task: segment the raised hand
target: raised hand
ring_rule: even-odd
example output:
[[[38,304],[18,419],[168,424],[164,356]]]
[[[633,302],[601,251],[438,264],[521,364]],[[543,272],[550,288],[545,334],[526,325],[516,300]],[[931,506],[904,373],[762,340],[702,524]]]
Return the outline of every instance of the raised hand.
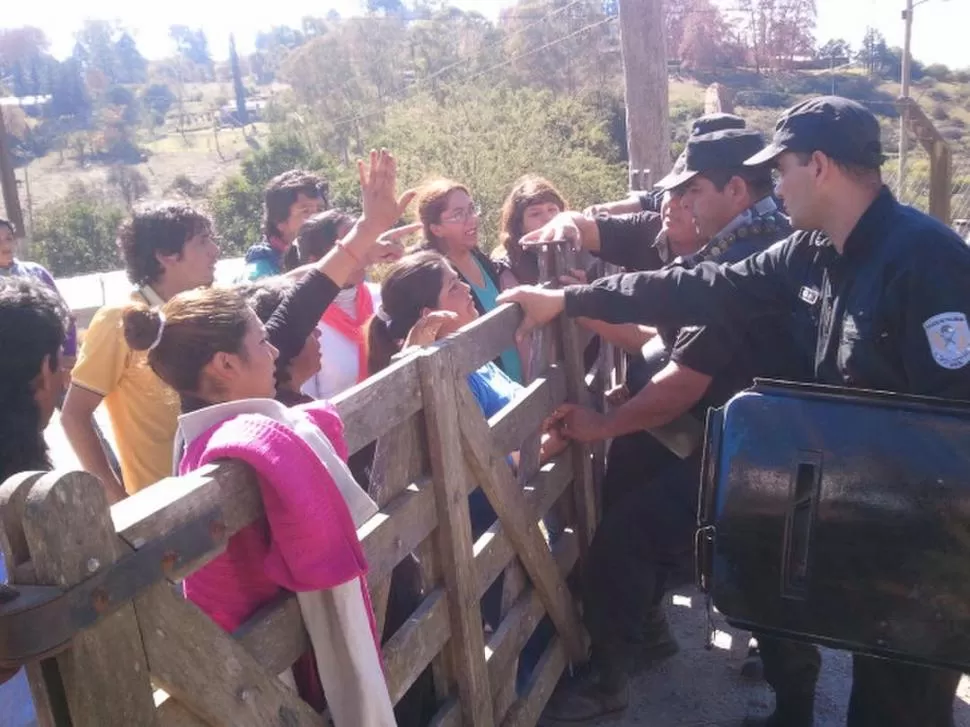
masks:
[[[361,189],[363,211],[360,220],[361,225],[374,230],[379,234],[388,230],[399,220],[417,193],[413,190],[409,190],[397,197],[397,174],[396,161],[393,155],[385,149],[378,151],[371,150],[368,163],[358,159],[358,167]]]
[[[524,247],[531,247],[552,244],[568,244],[574,249],[585,249],[596,252],[600,247],[599,229],[594,219],[574,211],[567,211],[559,214],[541,228],[525,235],[520,240],[520,244]]]

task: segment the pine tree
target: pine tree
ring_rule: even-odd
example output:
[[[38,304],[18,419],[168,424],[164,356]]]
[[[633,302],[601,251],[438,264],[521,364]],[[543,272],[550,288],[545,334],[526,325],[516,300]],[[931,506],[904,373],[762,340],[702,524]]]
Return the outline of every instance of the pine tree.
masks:
[[[237,114],[240,125],[245,126],[248,122],[248,114],[246,104],[246,92],[242,77],[240,65],[235,43],[234,36],[230,34],[230,60],[235,94]]]

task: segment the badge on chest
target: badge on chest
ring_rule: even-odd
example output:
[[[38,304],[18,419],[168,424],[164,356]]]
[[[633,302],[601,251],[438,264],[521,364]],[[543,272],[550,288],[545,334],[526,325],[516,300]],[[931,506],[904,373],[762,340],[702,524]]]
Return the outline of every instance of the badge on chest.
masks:
[[[948,369],[960,369],[970,362],[970,328],[965,314],[958,312],[949,312],[934,316],[926,320],[923,325],[929,343],[931,354],[938,365]]]

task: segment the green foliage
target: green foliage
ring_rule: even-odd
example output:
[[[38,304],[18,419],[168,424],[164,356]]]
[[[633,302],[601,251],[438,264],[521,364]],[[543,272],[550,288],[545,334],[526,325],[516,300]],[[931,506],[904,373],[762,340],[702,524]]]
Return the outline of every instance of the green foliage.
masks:
[[[170,110],[177,100],[177,96],[168,85],[160,83],[156,83],[147,87],[142,93],[142,103],[152,115],[156,124],[160,125],[164,123],[166,114]]]
[[[515,180],[526,173],[543,175],[559,188],[573,206],[579,208],[596,201],[618,198],[624,194],[626,174],[612,139],[606,115],[584,99],[558,95],[553,92],[480,87],[465,88],[461,97],[454,97],[441,107],[428,94],[393,107],[383,128],[374,137],[372,146],[387,146],[398,156],[402,188],[441,175],[469,185],[477,202],[483,206],[486,247],[495,246],[501,206]]]
[[[215,189],[209,199],[210,210],[221,238],[224,255],[239,254],[261,239],[262,191],[269,180],[280,173],[295,168],[307,169],[319,173],[331,182],[331,201],[336,206],[352,208],[356,206],[356,194],[347,192],[353,188],[345,182],[335,186],[333,174],[338,172],[335,164],[323,154],[312,151],[306,140],[293,130],[281,126],[274,129],[264,147],[251,152],[242,165],[241,173],[230,177]]]
[[[55,276],[66,276],[117,269],[121,264],[116,244],[117,229],[125,213],[123,207],[94,188],[76,182],[65,197],[42,208],[35,213],[33,235],[37,259],[51,270]]]

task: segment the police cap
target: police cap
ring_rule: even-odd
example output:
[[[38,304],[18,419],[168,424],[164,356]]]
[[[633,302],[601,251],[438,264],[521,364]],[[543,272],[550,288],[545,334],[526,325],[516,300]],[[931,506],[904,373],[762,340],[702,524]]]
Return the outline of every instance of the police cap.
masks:
[[[785,151],[810,153],[819,151],[836,161],[871,168],[879,168],[884,160],[881,146],[879,125],[874,115],[859,103],[842,97],[834,96],[823,96],[810,99],[798,104],[784,112],[776,124],[774,137],[768,146],[745,162],[748,166],[757,166],[774,160]]]
[[[683,157],[684,163],[683,168],[676,168],[656,185],[662,189],[671,190],[684,184],[700,173],[718,169],[734,169],[742,166],[746,160],[764,148],[764,140],[759,132],[740,129],[727,129],[689,138]]]
[[[714,113],[702,116],[694,120],[691,125],[690,136],[698,136],[718,131],[730,129],[742,129],[746,128],[746,123],[744,119],[736,115],[724,113]]]

